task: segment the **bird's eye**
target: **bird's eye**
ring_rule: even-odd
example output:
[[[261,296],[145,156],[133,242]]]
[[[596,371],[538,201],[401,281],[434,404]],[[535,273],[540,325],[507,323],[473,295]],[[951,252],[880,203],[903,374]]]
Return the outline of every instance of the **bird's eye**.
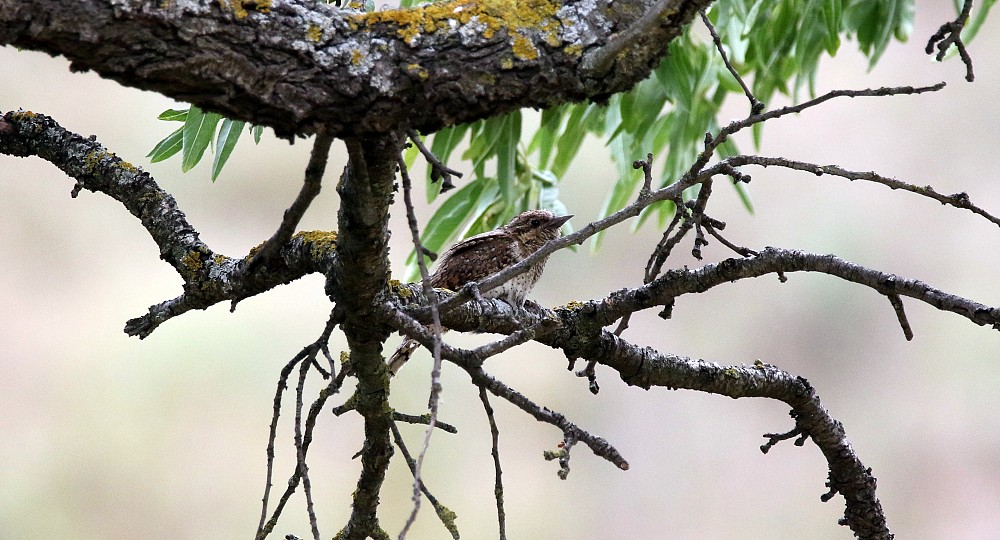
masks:
[[[530,222],[531,226],[534,227],[538,227],[541,223],[539,219],[532,219]]]

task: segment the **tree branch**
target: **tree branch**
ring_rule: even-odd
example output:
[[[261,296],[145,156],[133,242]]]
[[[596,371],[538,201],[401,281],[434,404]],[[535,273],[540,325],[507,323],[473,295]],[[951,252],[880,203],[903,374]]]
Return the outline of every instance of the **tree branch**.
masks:
[[[657,0],[619,0],[609,3],[533,0],[512,10],[506,3],[449,0],[416,7],[362,13],[311,0],[259,1],[255,0],[170,2],[82,0],[29,0],[0,3],[0,43],[67,57],[76,71],[92,71],[127,86],[154,91],[230,117],[273,128],[282,137],[314,133],[320,126],[336,138],[414,128],[424,133],[525,107],[543,108],[562,102],[604,97],[627,89],[644,79],[666,52],[666,46],[711,0],[672,0],[670,14],[651,27],[638,22]],[[639,39],[628,41],[627,54],[618,56],[613,69],[601,74],[580,69],[584,54],[611,41],[637,23]]]
[[[331,298],[339,298],[336,304],[345,316],[341,326],[350,348],[349,360],[357,378],[355,410],[364,418],[365,441],[361,453],[361,473],[354,493],[351,518],[337,536],[345,540],[361,540],[372,536],[385,537],[376,514],[381,489],[393,450],[390,434],[392,415],[388,402],[389,376],[382,354],[383,344],[390,332],[390,327],[379,322],[376,298],[384,292],[389,280],[388,245],[388,216],[396,172],[396,159],[402,146],[403,134],[395,133],[385,137],[346,140],[350,161],[337,188],[341,201],[337,222],[341,231],[333,268],[328,275],[326,289]]]

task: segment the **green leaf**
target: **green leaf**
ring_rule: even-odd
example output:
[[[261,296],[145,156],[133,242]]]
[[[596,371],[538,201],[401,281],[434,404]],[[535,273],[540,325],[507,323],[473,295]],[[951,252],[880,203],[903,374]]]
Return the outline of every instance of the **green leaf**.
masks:
[[[497,175],[497,180],[502,199],[508,207],[513,205],[515,196],[514,184],[516,179],[516,167],[518,148],[517,148],[521,132],[521,116],[520,111],[514,111],[505,117],[500,130],[496,135]]]
[[[974,14],[970,15],[970,20],[963,30],[962,38],[967,45],[974,39],[990,10],[997,0],[982,0],[976,4],[978,8],[973,10]],[[956,1],[956,13],[961,13],[961,5]]]
[[[218,113],[206,113],[197,107],[192,105],[188,113],[182,132],[182,171],[186,172],[192,169],[201,159],[205,151],[211,143],[217,125],[222,118]]]
[[[558,177],[563,177],[573,159],[579,150],[586,132],[582,125],[584,117],[592,105],[574,104],[571,109],[564,133],[559,137],[556,143],[556,155],[550,170]]]
[[[251,129],[253,133],[253,136],[255,144],[259,144],[260,142],[264,127],[255,125]]]
[[[158,115],[158,120],[173,121],[185,121],[187,117],[188,113],[187,109],[182,110],[174,109],[167,109]]]
[[[156,163],[164,160],[172,156],[181,150],[182,144],[182,133],[183,127],[177,129],[157,144],[146,156],[151,158],[151,163]]]
[[[409,144],[405,150],[403,154],[404,164],[408,170],[412,168],[415,162],[417,154],[419,153],[419,149],[417,148],[416,144]]]
[[[214,182],[217,178],[232,152],[241,135],[245,122],[228,119],[224,119],[219,130],[216,145],[216,152],[212,168],[212,181]]]
[[[564,105],[559,105],[542,111],[540,127],[534,136],[528,148],[528,152],[531,153],[537,150],[539,154],[538,161],[538,167],[542,169],[547,169],[554,149],[562,122],[566,112],[569,107]]]

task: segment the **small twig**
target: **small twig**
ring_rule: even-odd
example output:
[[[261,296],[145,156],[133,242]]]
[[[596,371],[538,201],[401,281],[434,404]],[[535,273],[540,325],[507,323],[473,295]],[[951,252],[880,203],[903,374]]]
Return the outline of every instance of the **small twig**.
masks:
[[[426,414],[424,415],[411,415],[394,411],[392,414],[392,419],[397,422],[401,422],[420,425],[430,425],[430,416]],[[456,434],[459,432],[456,426],[437,420],[434,427],[449,433]]]
[[[904,310],[904,306],[900,297],[898,294],[890,293],[886,295],[895,313],[901,328],[907,341],[912,341],[914,335]]]
[[[974,0],[965,0],[961,12],[955,20],[942,24],[936,33],[930,37],[925,50],[926,54],[934,54],[934,49],[937,48],[936,60],[940,62],[944,59],[948,49],[951,45],[955,46],[966,68],[966,78],[967,82],[973,82],[975,78],[972,61],[961,38],[961,33],[967,23]]]
[[[298,466],[290,481],[285,492],[279,501],[270,520],[266,519],[273,474],[274,448],[283,392],[287,387],[287,380],[293,368],[301,362],[300,369],[305,370],[311,365],[319,351],[323,351],[325,356],[331,361],[331,370],[336,370],[328,349],[328,342],[340,319],[336,308],[334,308],[320,337],[313,343],[303,348],[281,371],[273,404],[273,412],[268,437],[266,483],[262,503],[261,518],[255,539],[260,540],[269,535],[289,498],[295,490],[302,475]],[[300,433],[301,396],[297,394],[296,425],[296,441],[297,463],[305,464],[305,456],[312,437],[312,431],[317,416],[327,398],[337,392],[342,385],[348,372],[345,367],[331,380],[313,404],[305,423],[305,430]],[[315,519],[310,508],[311,523],[315,523]],[[305,377],[300,374],[300,384]]]
[[[712,23],[707,16],[706,12],[703,8],[699,13],[703,22],[711,34],[714,43],[724,63],[730,72],[742,88],[750,104],[751,109],[750,116],[758,114],[764,110],[765,104],[757,99],[753,94],[737,71],[731,63],[721,43],[721,39]]]
[[[640,169],[643,171],[643,184],[640,190],[638,197],[639,200],[643,200],[649,196],[652,190],[652,172],[653,154],[649,152],[645,160],[637,160],[633,162],[632,167],[637,170]]]
[[[453,511],[442,505],[434,495],[427,489],[422,480],[418,479],[417,475],[418,471],[418,464],[412,457],[407,448],[399,430],[394,421],[390,426],[394,442],[399,449],[420,490],[428,499],[442,523],[449,532],[454,540],[458,540],[460,537],[455,521],[456,516]]]
[[[788,432],[775,434],[776,433],[763,434],[769,441],[760,447],[761,451],[765,454],[778,443],[782,441],[798,437],[794,442],[794,446],[803,446],[805,441],[810,436],[798,421],[798,416],[797,411],[793,410],[789,413],[792,418],[796,420],[796,426]]]
[[[301,478],[306,500],[307,512],[314,540],[321,540],[312,497],[311,484],[308,474],[308,467],[305,460],[305,453],[302,443],[302,416],[304,385],[310,366],[310,362],[302,362],[300,366],[298,383],[296,389],[295,416],[294,425],[294,443],[296,450],[296,473]]]
[[[968,194],[964,192],[949,195],[938,193],[931,185],[919,186],[870,172],[851,171],[835,165],[820,165],[777,157],[749,155],[739,155],[731,157],[703,170],[698,176],[707,178],[720,173],[724,168],[754,165],[765,167],[774,166],[809,172],[817,176],[827,174],[851,180],[862,180],[881,184],[893,189],[897,189],[917,194],[947,205],[973,212],[1000,227],[1000,219],[972,203]]]
[[[291,238],[303,216],[321,189],[322,179],[325,171],[332,142],[334,137],[320,130],[316,137],[305,173],[304,183],[297,197],[290,207],[286,209],[279,227],[271,237],[244,259],[240,273],[246,275],[261,264],[275,257],[280,250]]]
[[[500,540],[506,540],[504,498],[504,494],[502,480],[502,471],[498,447],[499,433],[498,427],[495,420],[494,411],[489,402],[488,395],[484,388],[480,387],[479,395],[489,422],[491,431],[492,448],[491,453],[493,458],[495,471],[495,483],[494,492],[497,505],[497,509],[499,532],[499,536]]]
[[[434,338],[432,350],[434,359],[431,375],[431,391],[429,401],[430,417],[414,472],[413,499],[414,506],[399,535],[399,539],[403,540],[415,520],[420,508],[420,492],[422,464],[427,451],[437,418],[441,388],[441,369],[442,329],[437,299],[429,279],[429,272],[422,256],[416,256],[422,280],[423,292],[431,301],[432,330]],[[418,254],[423,252],[411,194],[412,188],[411,181],[402,156],[398,155],[397,160],[402,180],[403,194],[412,241]]]
[[[559,450],[555,451],[547,451],[543,452],[543,457],[548,461],[557,460],[561,468],[557,473],[560,479],[564,480],[568,477],[570,470],[569,464],[572,447],[576,444],[577,440],[572,434],[566,433],[564,439],[559,445]]]
[[[713,224],[705,223],[705,229],[709,234],[715,238],[721,243],[738,254],[744,257],[750,257],[758,254],[757,252],[746,247],[737,245],[731,242],[721,235]]]
[[[450,168],[445,164],[424,145],[420,136],[416,131],[411,129],[406,133],[431,167],[431,181],[435,182],[442,179],[441,193],[447,192],[455,187],[452,181],[452,177],[462,178],[462,173]]]
[[[558,428],[563,432],[564,438],[570,438],[582,442],[588,446],[594,454],[610,462],[622,470],[629,470],[629,464],[619,452],[603,438],[595,436],[575,425],[559,413],[538,405],[528,398],[487,373],[480,368],[466,368],[474,384],[480,388],[484,388],[494,395],[511,403],[539,421],[550,424]]]

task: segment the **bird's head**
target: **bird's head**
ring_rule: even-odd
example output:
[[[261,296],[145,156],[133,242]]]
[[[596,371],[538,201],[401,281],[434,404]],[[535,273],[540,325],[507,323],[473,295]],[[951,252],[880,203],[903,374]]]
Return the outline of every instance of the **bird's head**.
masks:
[[[558,237],[562,227],[573,215],[557,216],[546,210],[528,210],[514,217],[504,228],[519,240],[533,249],[537,249],[545,243]]]

